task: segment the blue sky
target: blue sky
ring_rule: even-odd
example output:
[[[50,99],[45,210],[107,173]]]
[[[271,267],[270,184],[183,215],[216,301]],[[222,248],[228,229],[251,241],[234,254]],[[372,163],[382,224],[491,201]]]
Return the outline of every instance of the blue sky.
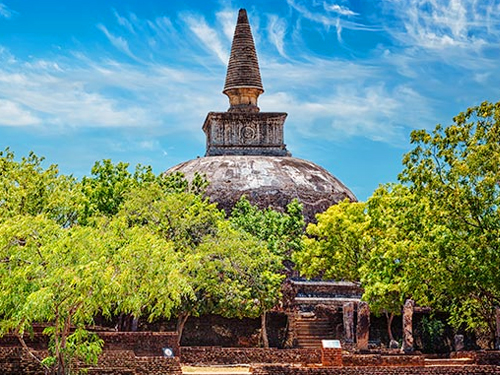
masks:
[[[247,8],[257,48],[265,92],[258,101],[262,111],[284,111],[289,113],[285,128],[285,141],[293,156],[310,160],[324,167],[343,181],[361,200],[365,200],[380,183],[395,181],[401,169],[401,156],[410,149],[409,136],[412,129],[431,129],[438,123],[449,124],[454,115],[485,100],[500,101],[500,0],[244,0],[224,1],[188,0],[182,1],[122,0],[118,1],[0,0],[0,150],[9,147],[20,157],[32,151],[61,167],[60,172],[80,177],[88,173],[96,160],[106,159],[151,165],[159,173],[178,163],[205,154],[205,139],[201,126],[208,111],[226,111],[229,102],[222,92],[231,40],[239,8]]]

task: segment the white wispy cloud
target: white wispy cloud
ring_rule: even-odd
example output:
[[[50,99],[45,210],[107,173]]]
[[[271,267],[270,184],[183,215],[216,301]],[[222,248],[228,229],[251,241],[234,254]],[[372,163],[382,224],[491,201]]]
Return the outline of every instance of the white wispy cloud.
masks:
[[[42,127],[95,128],[139,128],[155,134],[188,134],[203,143],[204,136],[200,129],[207,111],[224,111],[229,103],[221,93],[236,18],[234,10],[228,8],[215,13],[215,22],[194,13],[143,19],[130,12],[126,16],[114,10],[115,23],[97,25],[112,47],[109,54],[96,57],[85,51],[75,51],[73,55],[23,61],[0,47],[0,98],[9,98],[9,103],[3,103],[11,123],[18,121],[18,126],[36,124]],[[288,111],[287,129],[305,137],[337,140],[356,136],[400,146],[411,129],[434,124],[438,106],[446,103],[448,97],[457,96],[457,88],[470,86],[471,81],[498,83],[496,60],[462,48],[447,52],[447,73],[443,74],[441,51],[425,48],[411,35],[405,39],[408,44],[400,48],[401,42],[375,48],[368,57],[353,60],[340,56],[312,56],[305,41],[293,39],[300,31],[300,19],[307,18],[321,28],[330,24],[333,30],[321,31],[341,39],[342,29],[377,31],[376,27],[360,23],[345,23],[342,17],[352,17],[334,11],[333,6],[346,7],[347,2],[337,2],[326,11],[324,2],[316,2],[313,10],[302,0],[283,0],[291,5],[296,19],[283,17],[274,13],[253,19],[252,29],[259,48],[258,52],[266,94],[259,99],[262,111]],[[440,18],[446,7],[454,6],[457,22],[441,28],[457,40],[474,42],[471,30],[481,30],[475,37],[491,43],[499,28],[492,14],[497,6],[481,7],[482,13],[472,16],[468,12],[463,16],[464,0],[432,1],[442,13],[429,13],[421,20],[422,16],[415,12],[416,6],[422,8],[422,0],[410,0],[411,9],[404,9],[394,0],[390,0],[394,16],[399,14],[397,27],[384,32],[395,38],[410,25],[427,25],[424,29],[437,35],[430,21],[449,24]],[[161,147],[146,141],[136,147]],[[473,90],[469,88],[460,100],[466,101]],[[134,54],[142,58],[129,60]]]
[[[358,14],[347,7],[342,5],[336,4],[329,4],[325,2],[324,4],[324,8],[325,10],[333,12],[343,16],[354,16],[358,15]]]
[[[361,22],[357,22],[346,19],[355,14],[341,14],[351,12],[347,7],[334,7],[329,10],[337,14],[334,18],[330,13],[325,13],[325,9],[329,5],[324,5],[323,7],[311,6],[311,2],[302,0],[286,0],[287,4],[304,18],[319,24],[328,29],[331,27],[337,27],[338,17],[342,15],[341,23],[343,28],[352,30],[365,31],[379,31],[382,29],[378,26],[371,25]],[[312,2],[313,6],[316,2]],[[334,9],[337,9],[336,13]]]
[[[103,24],[98,24],[97,26],[104,34],[115,48],[116,48],[123,53],[130,57],[134,59],[138,59],[137,58],[131,51],[127,40],[120,36],[116,36],[109,32],[105,25],[101,25]]]
[[[276,48],[280,55],[284,57],[287,57],[285,50],[285,39],[287,27],[287,24],[285,20],[275,15],[269,15],[268,27],[269,39]]]
[[[343,85],[328,95],[313,97],[307,100],[298,95],[282,92],[271,94],[263,103],[269,104],[289,113],[288,128],[293,127],[293,131],[300,133],[307,138],[327,139],[331,141],[341,142],[348,138],[361,136],[365,138],[398,146],[404,146],[409,129],[422,127],[422,119],[432,119],[432,113],[428,101],[412,89],[405,86],[399,86],[392,89],[388,89],[382,85],[359,87],[352,85]]]
[[[18,13],[16,12],[8,7],[8,6],[1,2],[0,3],[0,18],[4,18],[8,19]]]
[[[228,41],[232,41],[233,36],[236,22],[236,17],[237,11],[233,9],[226,9],[223,11],[219,12],[218,11],[216,15],[219,26]]]
[[[114,8],[113,12],[118,24],[123,27],[127,29],[130,33],[135,34],[136,31],[135,31],[133,23],[127,18],[123,16],[115,9]],[[135,15],[131,14],[131,19],[136,19]]]
[[[17,103],[13,102],[9,100],[0,99],[0,126],[21,126],[36,125],[40,123],[40,119],[35,116],[29,111],[23,108]]]
[[[188,16],[183,20],[186,22],[190,29],[203,44],[205,48],[213,52],[219,59],[223,64],[227,64],[229,58],[229,54],[227,49],[226,44],[223,44],[216,30],[208,25],[205,19],[199,16],[194,16],[190,15],[192,16]]]
[[[500,4],[495,0],[411,0],[404,2],[397,0],[388,0],[384,4],[391,13],[401,21],[401,28],[392,28],[387,30],[392,34],[405,43],[429,49],[437,49],[450,47],[481,48],[486,44],[498,42],[500,23],[497,16],[500,9]]]

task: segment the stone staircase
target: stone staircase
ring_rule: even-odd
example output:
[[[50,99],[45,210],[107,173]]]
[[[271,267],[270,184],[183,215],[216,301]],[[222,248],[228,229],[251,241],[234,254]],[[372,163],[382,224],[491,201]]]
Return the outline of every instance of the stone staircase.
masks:
[[[312,313],[300,313],[295,316],[296,333],[296,337],[298,348],[320,349],[322,346],[321,340],[326,339],[333,339],[333,331],[327,318],[318,317]]]

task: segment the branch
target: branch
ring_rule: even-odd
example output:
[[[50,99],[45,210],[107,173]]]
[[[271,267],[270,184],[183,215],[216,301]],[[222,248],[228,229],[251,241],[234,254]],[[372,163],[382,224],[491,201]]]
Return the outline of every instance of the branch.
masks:
[[[27,345],[24,340],[23,335],[19,333],[19,329],[15,331],[15,336],[17,337],[19,342],[20,342],[22,347],[29,355],[34,360],[47,370],[51,370],[50,369],[47,365],[42,362],[42,360],[37,357],[31,350]]]

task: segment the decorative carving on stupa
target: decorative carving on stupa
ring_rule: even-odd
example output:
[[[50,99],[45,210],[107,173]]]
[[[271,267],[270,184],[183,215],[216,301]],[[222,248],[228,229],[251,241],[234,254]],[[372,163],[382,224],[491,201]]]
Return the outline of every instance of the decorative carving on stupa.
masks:
[[[287,114],[274,112],[260,112],[258,105],[258,96],[264,92],[262,83],[256,50],[246,10],[240,9],[234,35],[223,93],[228,96],[230,105],[228,112],[210,112],[207,116],[203,128],[207,138],[206,156],[237,155],[290,156],[284,143],[283,127]]]

